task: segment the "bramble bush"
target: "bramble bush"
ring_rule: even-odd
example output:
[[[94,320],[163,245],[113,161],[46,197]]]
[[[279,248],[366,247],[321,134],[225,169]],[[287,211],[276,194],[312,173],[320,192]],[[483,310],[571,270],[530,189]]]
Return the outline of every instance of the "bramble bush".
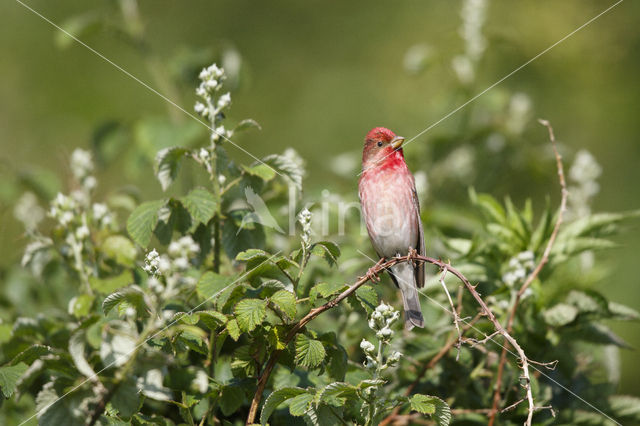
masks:
[[[224,69],[212,64],[198,73],[195,110],[210,129],[206,136],[190,125],[143,116],[135,125],[111,125],[98,132],[91,151],[75,150],[70,161],[73,183],[51,199],[49,187],[34,180],[17,180],[19,187],[28,189],[14,208],[29,238],[21,264],[4,272],[3,314],[0,329],[0,388],[3,393],[1,423],[12,424],[36,418],[42,425],[201,424],[378,424],[382,422],[453,424],[486,424],[488,415],[505,424],[523,423],[529,414],[524,392],[529,386],[535,401],[534,424],[598,425],[640,422],[640,400],[614,393],[620,373],[617,351],[627,345],[604,324],[609,320],[639,320],[640,313],[606,298],[607,266],[598,259],[597,252],[614,247],[612,240],[624,221],[639,213],[592,213],[589,206],[598,189],[599,166],[587,151],[578,152],[567,175],[570,195],[567,212],[528,200],[519,207],[507,196],[502,203],[488,193],[447,191],[446,186],[504,187],[511,165],[520,163],[525,171],[543,167],[551,177],[554,165],[552,152],[532,143],[539,155],[524,155],[521,140],[531,114],[527,95],[500,92],[467,117],[460,134],[442,135],[429,144],[413,144],[405,153],[417,172],[429,255],[447,260],[472,283],[495,317],[522,346],[530,364],[530,384],[521,381],[522,367],[472,294],[455,278],[428,267],[429,280],[422,292],[426,328],[404,331],[396,308],[400,303],[388,279],[377,285],[367,271],[375,262],[359,251],[369,246],[358,215],[347,211],[356,194],[303,195],[304,162],[292,148],[245,165],[234,162],[226,152],[242,131],[260,128],[252,119],[228,125],[231,101]],[[128,162],[147,172],[150,146],[160,147],[154,154],[155,176],[167,195],[157,200],[141,200],[130,187],[97,198],[96,168],[120,167]],[[463,12],[463,34],[468,38],[465,53],[452,60],[462,88],[470,89],[484,47],[468,1]],[[426,59],[415,45],[405,61],[408,72],[420,72]],[[458,338],[447,295],[437,282],[441,281],[450,290],[463,336]],[[561,213],[566,215],[556,235],[553,230]],[[48,202],[46,221],[40,203]],[[543,258],[547,263],[532,276]],[[482,174],[489,167],[501,173]],[[534,279],[518,294],[529,276]]]

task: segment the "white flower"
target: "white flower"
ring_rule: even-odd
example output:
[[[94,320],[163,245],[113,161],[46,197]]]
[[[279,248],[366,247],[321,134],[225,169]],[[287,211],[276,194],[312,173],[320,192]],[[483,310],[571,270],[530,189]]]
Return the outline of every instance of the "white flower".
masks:
[[[180,270],[184,270],[188,269],[189,265],[189,261],[187,258],[183,257],[179,257],[179,258],[174,259],[173,264],[176,269]]]
[[[375,346],[370,342],[364,339],[363,339],[361,343],[360,342],[360,347],[364,352],[371,353],[375,351]]]
[[[456,55],[452,60],[452,67],[458,79],[461,83],[466,85],[470,83],[474,80],[475,76],[475,72],[471,60],[467,56],[463,55]]]
[[[145,258],[145,266],[142,268],[151,275],[157,275],[159,271],[160,261],[160,257],[157,251],[154,249],[148,253]]]
[[[79,148],[73,151],[71,158],[71,170],[75,178],[81,181],[83,179],[93,172],[94,168],[92,157],[90,152]]]
[[[581,184],[596,180],[602,174],[602,169],[593,156],[589,151],[582,149],[576,155],[574,161],[569,171],[569,177],[575,182]]]
[[[83,226],[78,227],[75,232],[76,237],[78,240],[82,240],[86,238],[90,235],[90,231],[88,227],[85,225],[81,225]]]
[[[397,364],[402,356],[402,353],[398,352],[399,351],[395,351],[388,357],[387,362],[389,366],[393,366],[393,365]]]
[[[34,230],[40,222],[44,219],[45,213],[44,209],[39,205],[36,195],[31,192],[25,192],[16,203],[13,212],[15,218],[23,223],[23,224],[27,230]]]
[[[220,96],[217,103],[217,108],[220,110],[228,106],[231,102],[231,97],[229,92],[226,93]]]
[[[201,393],[206,393],[208,389],[209,380],[208,376],[205,372],[204,370],[198,370],[192,382],[192,385]]]
[[[218,181],[222,186],[226,181],[226,177],[224,175],[220,174],[218,177]]]

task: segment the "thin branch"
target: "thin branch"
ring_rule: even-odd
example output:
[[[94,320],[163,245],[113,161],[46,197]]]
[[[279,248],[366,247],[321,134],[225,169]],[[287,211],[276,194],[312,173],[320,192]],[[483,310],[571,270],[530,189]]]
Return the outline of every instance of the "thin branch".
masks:
[[[379,262],[362,277],[334,299],[319,307],[313,309],[298,322],[294,325],[285,338],[283,342],[285,346],[302,330],[304,326],[316,317],[335,306],[354,292],[366,282],[375,280],[381,272],[397,264],[405,262],[422,262],[432,264],[457,277],[464,285],[481,308],[481,313],[491,321],[497,333],[501,335],[516,351],[525,382],[524,386],[531,416],[535,408],[530,384],[530,380],[528,359],[518,343],[499,322],[475,288],[461,272],[440,260],[434,258],[418,255],[413,251],[408,256],[397,257],[383,262]],[[271,373],[282,350],[277,350],[272,353],[258,380],[257,389],[252,401],[247,419],[247,425],[254,423],[263,393]],[[526,424],[530,426],[530,421]]]
[[[548,261],[550,253],[559,231],[560,226],[563,221],[563,216],[566,210],[568,194],[564,173],[562,158],[558,151],[554,133],[552,127],[548,121],[540,119],[539,122],[548,129],[550,139],[556,161],[557,170],[561,191],[561,202],[556,222],[540,261],[527,278],[517,294],[514,302],[509,313],[507,324],[507,332],[511,333],[513,330],[513,325],[518,307],[524,293],[539,274],[543,267]],[[497,373],[492,405],[491,413],[489,417],[489,426],[493,426],[496,417],[499,411],[498,408],[501,398],[500,392],[504,373],[504,369],[508,347],[506,344],[502,350]],[[526,425],[531,423],[533,410],[530,403],[530,407]],[[555,366],[553,362],[544,366],[552,365]]]
[[[458,311],[454,306],[453,301],[447,288],[444,280],[446,276],[447,272],[447,266],[445,266],[440,277],[439,281],[443,288],[448,299],[451,308],[451,312],[453,319],[454,325],[458,335],[458,339],[455,345],[457,349],[456,360],[457,361],[459,360],[460,350],[462,343],[462,334],[459,325],[460,319]]]

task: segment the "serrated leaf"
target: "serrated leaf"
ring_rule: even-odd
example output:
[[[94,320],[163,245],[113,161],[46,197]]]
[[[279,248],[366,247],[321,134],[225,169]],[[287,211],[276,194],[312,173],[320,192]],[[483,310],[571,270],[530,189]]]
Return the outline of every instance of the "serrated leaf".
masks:
[[[379,299],[378,294],[374,288],[368,285],[364,285],[356,290],[356,297],[360,303],[367,313],[367,314],[371,314],[379,304]]]
[[[211,271],[208,271],[202,275],[196,286],[197,293],[201,300],[210,300],[216,297],[233,282],[233,278],[231,277],[221,275]]]
[[[298,395],[302,394],[306,392],[304,389],[296,387],[288,387],[286,388],[279,389],[271,393],[265,401],[260,417],[260,421],[262,426],[266,425],[270,416],[281,403]]]
[[[543,312],[543,316],[547,324],[558,327],[568,324],[575,320],[579,312],[577,308],[571,305],[563,303],[560,303]]]
[[[180,162],[184,157],[187,150],[180,147],[175,147],[171,148],[166,148],[159,151],[158,152],[155,159],[155,173],[157,178],[161,185],[163,191],[166,191],[167,189],[175,179],[177,175],[180,166]]]
[[[289,411],[291,415],[297,417],[302,416],[306,413],[310,406],[310,405],[314,398],[312,394],[306,392],[296,396],[289,400]]]
[[[312,245],[311,249],[312,253],[318,256],[323,258],[331,267],[337,263],[337,260],[341,253],[339,248],[337,244],[329,241],[322,241],[316,243]]]
[[[115,307],[121,303],[125,302],[135,308],[139,315],[150,313],[150,307],[147,301],[146,295],[144,293],[138,286],[131,286],[115,292],[106,297],[102,305],[104,314],[106,315]]]
[[[88,294],[82,294],[75,296],[69,301],[68,310],[69,314],[73,315],[77,318],[81,318],[85,316],[90,312],[95,296]]]
[[[438,426],[448,426],[451,420],[451,412],[449,406],[444,401],[437,397],[420,394],[415,394],[410,399],[411,409],[424,414],[430,414]]]
[[[185,197],[181,198],[181,202],[189,212],[196,223],[201,223],[206,224],[215,214],[219,201],[209,190],[202,188],[195,188],[188,193]]]
[[[324,387],[316,396],[316,402],[318,403],[322,402],[328,405],[339,406],[343,406],[349,398],[356,398],[357,394],[355,386],[342,382],[334,382]]]
[[[310,338],[302,333],[296,336],[295,350],[296,348],[296,355],[295,359],[297,364],[301,365],[308,368],[313,368],[318,366],[323,360],[326,354],[326,352],[323,343],[317,340]]]
[[[51,353],[52,347],[38,344],[34,344],[17,355],[11,360],[11,365],[16,365],[21,362],[25,363],[29,365],[36,360],[45,355]]]
[[[227,322],[226,327],[227,332],[228,331],[229,335],[234,341],[238,341],[239,337],[240,337],[241,331],[236,320],[232,319]]]
[[[240,387],[232,385],[227,385],[222,388],[221,396],[219,401],[221,410],[224,415],[227,416],[234,413],[244,402],[245,397],[244,393]]]
[[[22,375],[28,368],[27,364],[20,362],[16,364],[0,367],[0,388],[5,398],[10,398],[13,394],[15,392],[17,383]]]
[[[302,189],[302,179],[304,174],[304,170],[300,162],[291,156],[274,154],[264,157],[262,161],[271,167],[281,175],[286,176],[298,189]]]
[[[151,239],[152,234],[158,222],[158,211],[166,204],[166,200],[157,200],[143,203],[134,209],[127,221],[127,231],[133,240],[142,247],[147,247]]]
[[[235,307],[234,312],[238,325],[242,331],[249,332],[254,330],[256,326],[262,323],[266,315],[266,307],[267,303],[265,300],[255,299],[243,299]]]
[[[212,330],[216,330],[217,328],[226,324],[228,320],[225,315],[216,311],[208,310],[206,311],[198,311],[197,314],[199,315],[200,319],[206,326]]]
[[[290,319],[294,319],[296,315],[296,299],[294,295],[290,292],[286,290],[279,290],[270,297],[271,302],[272,302],[286,314]]]

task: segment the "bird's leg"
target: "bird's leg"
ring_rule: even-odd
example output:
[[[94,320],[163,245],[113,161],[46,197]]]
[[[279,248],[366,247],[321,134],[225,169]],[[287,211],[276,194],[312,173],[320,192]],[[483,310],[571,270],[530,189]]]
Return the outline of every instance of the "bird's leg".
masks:
[[[417,266],[415,260],[417,258],[418,254],[417,250],[411,247],[410,246],[407,257],[409,261],[411,261],[414,265],[415,268]]]
[[[379,282],[380,280],[379,274],[380,270],[380,266],[384,263],[386,259],[385,258],[381,258],[373,267],[369,268],[365,275],[358,278],[361,279],[366,278],[372,281],[373,282]]]

